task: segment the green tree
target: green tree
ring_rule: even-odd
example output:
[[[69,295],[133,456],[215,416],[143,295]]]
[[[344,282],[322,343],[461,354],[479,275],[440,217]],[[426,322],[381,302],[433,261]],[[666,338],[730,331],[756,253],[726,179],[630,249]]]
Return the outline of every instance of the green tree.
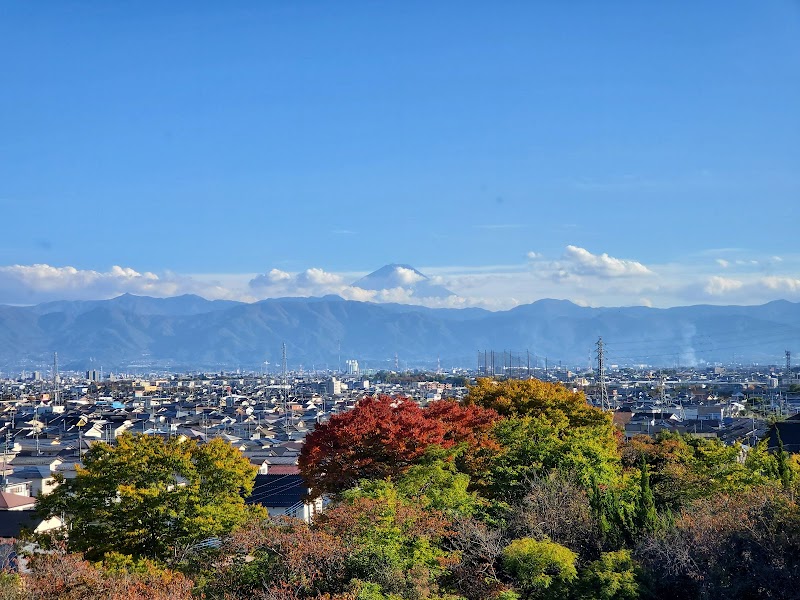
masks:
[[[515,580],[517,588],[525,598],[560,599],[567,596],[572,584],[577,578],[575,563],[577,555],[567,548],[546,539],[541,541],[530,538],[521,538],[511,542],[503,551],[503,563],[505,568]]]
[[[578,591],[577,596],[578,600],[634,600],[639,599],[638,566],[632,558],[629,550],[619,550],[621,551],[603,553],[599,559],[590,563],[581,573],[577,587]]]
[[[571,426],[566,416],[554,414],[550,417],[544,416],[533,417],[529,416],[505,419],[495,425],[493,434],[498,447],[477,450],[487,455],[484,460],[467,462],[480,465],[480,469],[470,473],[479,491],[491,498],[510,503],[520,501],[527,492],[530,479],[556,471],[569,478],[573,478],[587,489],[593,480],[602,485],[616,485],[621,474],[620,461],[614,436],[610,429],[591,427]]]
[[[622,448],[623,465],[630,471],[639,471],[642,459],[647,463],[651,489],[658,509],[676,513],[687,507],[693,500],[722,493],[735,492],[749,487],[762,485],[775,478],[774,459],[767,453],[766,444],[760,444],[748,452],[746,461],[742,462],[743,449],[739,444],[727,445],[716,439],[708,439],[665,433],[661,433],[654,439],[647,436],[636,436]]]
[[[458,472],[452,454],[438,446],[430,446],[418,464],[412,466],[396,480],[395,485],[402,497],[426,509],[437,510],[451,517],[464,517],[474,513],[479,503],[477,494],[468,490],[470,479],[468,475]]]
[[[658,514],[656,510],[654,497],[650,485],[650,481],[649,470],[646,462],[642,459],[640,470],[640,488],[636,503],[634,517],[635,525],[639,532],[648,533],[654,532],[660,527],[660,522]]]
[[[157,437],[125,434],[117,438],[115,445],[96,443],[87,452],[75,478],[67,480],[60,478],[60,485],[50,494],[39,499],[38,510],[44,516],[64,516],[68,526],[68,549],[83,552],[91,560],[96,560],[111,552],[171,562],[176,562],[191,545],[208,538],[226,534],[245,519],[248,513],[243,497],[251,492],[256,471],[245,457],[226,442],[217,439],[201,445],[184,438],[172,438],[166,441]]]
[[[774,428],[777,440],[777,450],[776,454],[777,462],[777,474],[784,490],[790,490],[792,486],[793,476],[794,474],[790,466],[789,459],[790,458],[789,453],[785,451],[779,428],[778,429],[777,424]]]
[[[402,497],[391,481],[365,482],[365,487],[348,490],[338,505],[327,510],[318,520],[317,527],[335,537],[349,550],[346,561],[346,568],[349,578],[380,585],[383,594],[396,594],[406,598],[424,597],[425,590],[435,589],[437,580],[444,572],[445,566],[453,559],[441,546],[452,522],[434,508],[424,508],[417,502],[410,502]]]

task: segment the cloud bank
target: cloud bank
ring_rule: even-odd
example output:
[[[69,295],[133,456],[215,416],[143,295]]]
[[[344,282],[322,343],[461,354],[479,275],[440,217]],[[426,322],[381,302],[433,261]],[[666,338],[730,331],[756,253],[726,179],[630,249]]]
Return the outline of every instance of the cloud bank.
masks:
[[[474,306],[492,309],[505,309],[544,298],[567,299],[579,304],[594,306],[640,305],[662,307],[703,303],[720,304],[758,304],[778,299],[800,301],[800,256],[749,255],[743,249],[722,249],[671,263],[651,264],[634,257],[621,258],[569,244],[555,257],[537,248],[526,253],[517,264],[500,265],[420,267],[427,278],[412,270],[399,266],[382,289],[365,289],[354,284],[366,273],[334,272],[316,266],[295,272],[270,267],[262,273],[194,274],[159,273],[116,265],[104,271],[43,264],[0,266],[0,304],[32,304],[55,300],[107,299],[125,293],[163,297],[192,293],[211,299],[235,299],[249,302],[268,298],[336,295],[348,300],[403,303],[456,308]],[[452,290],[453,296],[425,297],[421,294],[432,285]]]

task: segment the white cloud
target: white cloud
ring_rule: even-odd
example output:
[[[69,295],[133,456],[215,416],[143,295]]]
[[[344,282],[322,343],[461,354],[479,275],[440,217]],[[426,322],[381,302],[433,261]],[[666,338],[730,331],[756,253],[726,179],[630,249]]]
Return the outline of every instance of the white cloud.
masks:
[[[533,251],[529,251],[526,256],[528,260],[532,261],[537,260],[542,258],[544,256],[540,253],[538,253]]]
[[[248,286],[261,297],[296,296],[313,296],[339,293],[342,288],[346,287],[343,282],[342,277],[336,274],[327,272],[319,268],[310,268],[299,273],[293,274],[277,269],[272,269],[267,274],[258,275],[250,280]]]
[[[412,285],[425,279],[425,277],[416,272],[412,269],[409,269],[401,266],[395,267],[395,273],[399,281],[403,285]]]
[[[337,287],[343,285],[342,277],[333,273],[327,272],[319,268],[309,268],[297,276],[297,281],[302,285],[308,287],[319,287],[324,289]]]
[[[730,262],[724,259],[716,259],[716,263],[723,268],[727,268],[730,266]]]
[[[765,287],[771,290],[794,293],[800,292],[800,279],[790,277],[768,276],[760,279],[759,282]]]
[[[248,284],[250,291],[256,298],[321,296],[331,294],[350,300],[384,303],[396,303],[422,305],[434,308],[460,308],[474,306],[494,310],[510,308],[521,303],[512,295],[497,296],[497,289],[487,282],[494,280],[495,274],[461,275],[435,275],[428,280],[435,285],[449,286],[454,285],[459,289],[458,295],[443,297],[419,297],[415,295],[413,286],[426,278],[411,269],[398,266],[393,273],[392,284],[383,289],[369,290],[345,283],[358,278],[358,274],[339,274],[327,272],[318,268],[312,268],[296,274],[290,274],[286,277],[270,277],[269,274],[252,277]],[[510,278],[513,274],[504,274],[502,278]],[[512,276],[518,277],[518,272]]]
[[[273,283],[277,282],[290,280],[292,276],[288,272],[282,271],[276,268],[274,268],[266,274],[266,278]]]
[[[211,299],[229,298],[233,295],[229,290],[213,281],[201,282],[188,277],[171,274],[159,276],[151,272],[140,272],[134,269],[115,265],[107,271],[83,270],[70,266],[58,267],[44,264],[0,266],[0,303],[17,304],[28,304],[54,300],[107,299],[126,293],[163,297],[191,293],[199,294]]]
[[[566,265],[566,270],[582,275],[601,277],[631,277],[654,274],[653,272],[640,262],[634,260],[614,258],[605,253],[598,255],[594,254],[583,248],[569,244],[565,249],[564,261]]]
[[[724,295],[737,290],[741,289],[744,285],[742,281],[718,276],[711,276],[708,280],[704,288],[704,292],[709,295],[712,296]]]

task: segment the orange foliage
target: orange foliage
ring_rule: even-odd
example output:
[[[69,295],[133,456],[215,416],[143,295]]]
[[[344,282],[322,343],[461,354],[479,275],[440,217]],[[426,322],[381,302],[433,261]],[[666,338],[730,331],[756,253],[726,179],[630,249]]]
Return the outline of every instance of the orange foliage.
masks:
[[[31,573],[24,576],[25,588],[33,600],[48,600],[56,598],[64,600],[188,600],[192,597],[193,582],[177,572],[167,570],[151,569],[144,573],[109,573],[93,565],[76,554],[57,554],[34,555],[29,564]]]
[[[578,427],[599,425],[610,426],[610,417],[602,411],[588,404],[585,395],[581,392],[574,392],[561,384],[545,382],[537,379],[496,381],[488,378],[480,378],[475,386],[471,387],[464,401],[466,405],[477,405],[497,411],[502,416],[551,416],[556,412],[561,413],[568,419],[571,426]]]

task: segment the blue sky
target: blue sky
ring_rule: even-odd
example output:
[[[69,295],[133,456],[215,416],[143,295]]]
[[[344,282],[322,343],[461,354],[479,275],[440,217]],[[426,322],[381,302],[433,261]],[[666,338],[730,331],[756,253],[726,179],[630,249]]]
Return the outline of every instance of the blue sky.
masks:
[[[357,277],[392,261],[412,264],[457,292],[462,303],[504,307],[545,297],[563,297],[590,304],[752,303],[777,298],[800,300],[800,260],[796,242],[800,204],[800,2],[767,0],[756,2],[363,2],[114,3],[100,2],[5,2],[0,7],[0,209],[5,225],[0,243],[0,302],[20,303],[60,297],[104,297],[127,291],[160,295],[188,292],[253,300],[268,295],[338,293]],[[275,270],[275,287],[250,285],[256,276]]]

